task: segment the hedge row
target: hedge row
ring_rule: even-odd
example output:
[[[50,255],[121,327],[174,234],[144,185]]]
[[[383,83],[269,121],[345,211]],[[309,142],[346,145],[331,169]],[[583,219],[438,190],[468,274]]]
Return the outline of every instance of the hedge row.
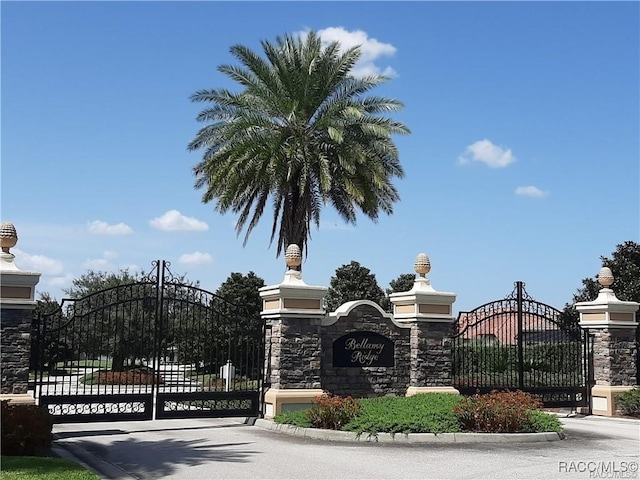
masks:
[[[469,343],[455,346],[453,350],[453,375],[458,376],[488,372],[503,373],[518,370],[518,352],[517,345],[493,345]],[[583,368],[583,345],[579,343],[557,343],[553,344],[536,344],[523,346],[523,366],[525,372],[547,372],[551,374],[566,375],[581,375]]]

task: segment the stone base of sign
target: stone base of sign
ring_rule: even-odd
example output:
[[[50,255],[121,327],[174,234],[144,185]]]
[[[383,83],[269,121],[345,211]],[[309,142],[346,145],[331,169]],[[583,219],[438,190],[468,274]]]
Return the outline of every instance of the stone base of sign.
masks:
[[[615,399],[615,394],[623,393],[632,389],[634,387],[628,386],[613,386],[597,385],[591,388],[591,393],[592,397],[591,399],[592,415],[609,416],[614,416],[617,409]]]
[[[444,386],[422,387],[414,387],[410,386],[407,390],[406,395],[408,397],[420,394],[431,393],[438,393],[457,394],[461,393],[458,390],[451,386]]]
[[[277,389],[269,388],[265,394],[264,398],[265,414],[265,418],[272,418],[279,413],[290,411],[302,410],[310,408],[312,406],[314,398],[323,394],[323,389]]]
[[[0,401],[9,401],[10,404],[16,404],[35,405],[35,399],[31,396],[27,394],[2,394],[0,397]]]

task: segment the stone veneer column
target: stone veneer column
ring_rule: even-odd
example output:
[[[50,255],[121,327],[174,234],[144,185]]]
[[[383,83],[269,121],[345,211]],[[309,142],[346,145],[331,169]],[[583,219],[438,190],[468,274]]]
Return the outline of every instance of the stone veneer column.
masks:
[[[590,302],[581,302],[574,304],[580,315],[580,326],[593,336],[593,364],[595,383],[591,390],[591,412],[596,415],[613,416],[616,412],[615,394],[627,391],[639,383],[636,377],[636,330],[639,326],[634,316],[640,305],[635,302],[620,301],[609,287],[614,279],[610,269],[604,266],[598,275],[598,281],[602,287],[596,299]]]
[[[40,273],[21,271],[14,263],[15,256],[10,253],[10,249],[17,244],[17,234],[13,225],[5,221],[0,226],[0,240],[2,251],[0,255],[0,302],[1,374],[0,400],[8,400],[14,403],[23,403],[34,404],[34,398],[28,394],[28,377],[31,349],[32,316],[35,305],[34,297],[35,285],[39,282]]]
[[[270,353],[270,357],[266,359],[270,373],[270,387],[265,394],[265,418],[271,418],[283,411],[309,408],[315,397],[322,394],[321,383],[321,324],[324,314],[323,300],[327,291],[326,287],[307,285],[302,279],[301,272],[293,269],[301,265],[301,253],[298,245],[290,245],[286,251],[285,258],[288,267],[283,282],[278,285],[262,287],[259,292],[263,300],[263,310],[261,314],[267,325],[266,351]]]
[[[431,269],[429,258],[422,252],[417,257],[414,267],[418,275],[411,291],[390,294],[390,299],[393,305],[393,314],[396,322],[411,325],[411,361],[410,384],[405,395],[410,396],[421,393],[436,392],[459,394],[452,384],[451,324],[455,320],[452,314],[452,306],[456,298],[454,293],[436,291],[425,276]]]

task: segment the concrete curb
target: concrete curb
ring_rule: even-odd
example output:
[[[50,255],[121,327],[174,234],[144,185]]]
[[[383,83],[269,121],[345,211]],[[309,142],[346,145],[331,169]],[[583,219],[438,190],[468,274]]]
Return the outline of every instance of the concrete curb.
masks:
[[[536,433],[519,433],[503,434],[481,433],[446,433],[438,434],[424,433],[398,434],[380,433],[376,435],[363,434],[359,436],[355,433],[321,429],[303,428],[285,424],[277,424],[270,420],[258,419],[254,422],[256,427],[289,435],[320,440],[343,442],[370,443],[421,444],[483,443],[530,443],[563,440],[566,436],[554,432]]]
[[[55,442],[52,447],[53,453],[59,457],[64,458],[80,465],[104,480],[138,480],[124,470],[99,457],[97,457],[81,447],[69,442]]]

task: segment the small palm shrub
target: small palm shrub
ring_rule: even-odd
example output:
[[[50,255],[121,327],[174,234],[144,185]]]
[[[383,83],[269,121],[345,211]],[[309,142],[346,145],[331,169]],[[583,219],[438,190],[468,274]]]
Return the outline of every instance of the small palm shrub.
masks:
[[[312,426],[316,428],[338,430],[355,418],[361,407],[359,400],[351,397],[342,397],[334,395],[325,391],[322,395],[315,397],[313,407],[307,411],[307,415]]]
[[[616,405],[622,414],[636,417],[640,417],[640,387],[635,387],[630,390],[626,392],[617,394],[615,396]]]
[[[47,409],[36,405],[12,404],[6,400],[1,402],[1,454],[9,456],[27,456],[41,454],[51,446],[53,421]]]
[[[476,432],[505,433],[523,432],[529,423],[531,412],[541,407],[541,401],[527,393],[519,391],[493,391],[485,395],[477,395],[462,398],[458,405],[454,407],[453,411],[457,416],[464,430]]]

